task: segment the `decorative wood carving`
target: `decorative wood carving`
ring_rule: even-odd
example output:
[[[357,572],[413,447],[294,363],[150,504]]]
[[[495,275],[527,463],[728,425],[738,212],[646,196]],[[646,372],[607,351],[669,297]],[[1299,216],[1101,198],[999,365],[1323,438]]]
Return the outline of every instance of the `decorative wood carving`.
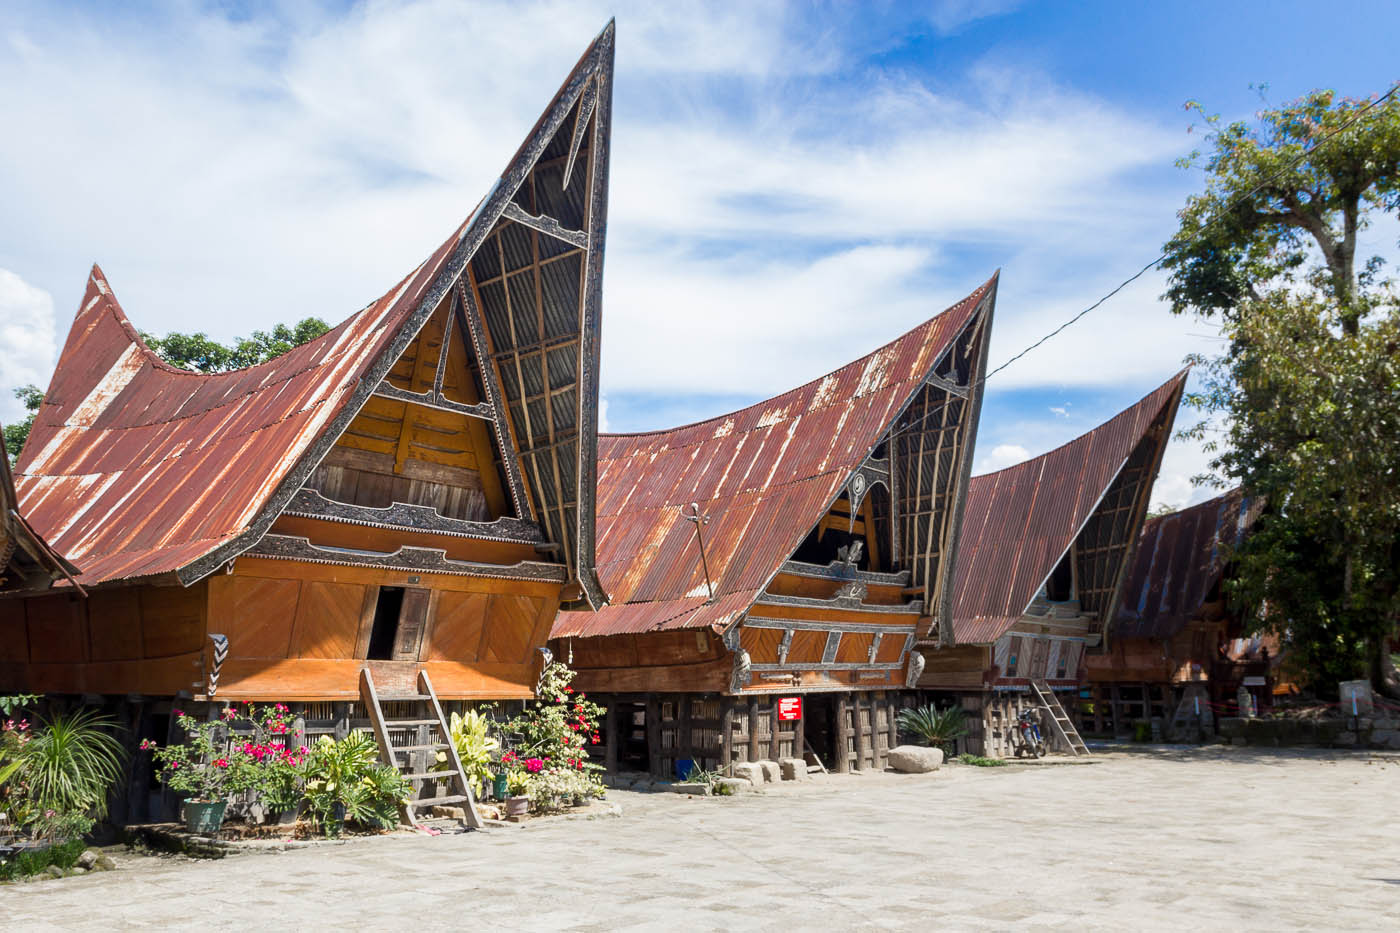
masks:
[[[427,506],[395,503],[386,508],[375,508],[338,502],[325,498],[317,489],[302,489],[288,506],[285,514],[383,528],[399,528],[469,538],[534,544],[543,543],[543,535],[535,523],[508,516],[504,516],[492,522],[475,522],[447,517]]]
[[[405,546],[392,553],[386,553],[316,546],[306,538],[271,534],[265,536],[252,548],[245,552],[247,556],[294,560],[353,567],[369,567],[401,571],[565,583],[567,572],[561,566],[533,561],[522,561],[510,566],[449,559],[443,550]]]

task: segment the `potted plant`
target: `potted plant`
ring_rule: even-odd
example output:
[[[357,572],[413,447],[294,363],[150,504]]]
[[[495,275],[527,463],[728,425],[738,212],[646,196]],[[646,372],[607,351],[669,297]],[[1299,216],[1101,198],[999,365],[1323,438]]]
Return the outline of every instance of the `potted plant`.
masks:
[[[507,789],[508,795],[505,799],[506,815],[512,818],[522,817],[528,813],[530,804],[530,799],[528,791],[530,781],[528,772],[522,769],[513,769],[507,772]]]
[[[226,714],[223,720],[202,723],[180,711],[175,711],[179,725],[186,731],[187,742],[160,747],[150,740],[143,740],[140,747],[144,750],[152,750],[164,783],[174,791],[187,795],[184,807],[186,827],[191,833],[216,834],[222,825],[229,796],[255,788],[259,782],[256,763],[251,755],[228,749],[225,736],[226,722],[233,717]]]

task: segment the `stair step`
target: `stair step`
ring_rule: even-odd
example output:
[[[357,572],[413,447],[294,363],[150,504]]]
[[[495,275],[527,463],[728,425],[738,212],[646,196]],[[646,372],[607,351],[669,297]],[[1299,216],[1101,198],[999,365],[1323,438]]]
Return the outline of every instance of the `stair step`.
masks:
[[[436,719],[384,719],[384,725],[389,728],[402,727],[409,727],[429,725],[440,725],[440,721]]]
[[[448,780],[457,775],[457,771],[447,770],[440,771],[420,772],[401,772],[401,776],[410,781],[432,779]]]
[[[464,795],[446,795],[448,796],[411,800],[408,802],[408,806],[415,808],[420,808],[432,806],[438,806],[466,802],[469,798]]]
[[[448,748],[448,744],[444,742],[438,743],[420,744],[401,746],[395,746],[390,750],[396,753],[442,749]]]
[[[385,703],[396,702],[425,701],[432,698],[426,694],[404,694],[402,695],[385,696],[381,695],[379,698],[381,705]]]

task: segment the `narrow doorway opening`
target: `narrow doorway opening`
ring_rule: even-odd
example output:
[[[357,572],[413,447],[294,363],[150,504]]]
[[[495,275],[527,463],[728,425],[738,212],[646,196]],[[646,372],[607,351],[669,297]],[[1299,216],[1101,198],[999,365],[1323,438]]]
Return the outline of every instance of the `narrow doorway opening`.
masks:
[[[624,771],[650,772],[650,752],[647,736],[647,704],[640,702],[618,702],[616,708],[619,719],[616,732],[619,743],[617,762],[618,769]]]
[[[371,632],[367,656],[371,660],[391,660],[394,656],[394,651],[398,633],[398,626],[404,598],[404,589],[400,587],[380,587]]]

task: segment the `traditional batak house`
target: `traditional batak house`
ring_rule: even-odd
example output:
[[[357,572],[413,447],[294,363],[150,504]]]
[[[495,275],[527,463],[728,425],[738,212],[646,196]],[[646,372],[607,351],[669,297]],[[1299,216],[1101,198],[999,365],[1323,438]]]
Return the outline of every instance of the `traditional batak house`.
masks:
[[[598,492],[599,572],[612,604],[597,612],[561,612],[551,648],[580,671],[575,684],[607,707],[602,747],[594,750],[610,767],[684,776],[690,762],[712,769],[748,760],[815,757],[838,770],[880,768],[895,737],[895,714],[906,686],[918,677],[909,649],[949,611],[951,561],[980,404],[980,386],[996,291],[995,277],[950,309],[886,346],[814,382],[740,411],[669,431],[601,437]]]
[[[0,447],[0,594],[44,591],[60,580],[73,584],[79,571],[54,551],[24,518],[19,509],[18,495],[14,484],[7,451]],[[0,682],[0,692],[6,688]],[[82,587],[74,587],[79,594]]]
[[[958,699],[970,715],[970,735],[964,744],[973,752],[999,758],[1012,752],[1012,731],[1021,710],[1027,706],[1049,706],[1055,714],[1046,719],[1047,734],[1071,749],[1083,747],[1054,693],[1080,689],[1085,651],[1103,650],[1107,624],[1113,617],[1133,547],[1146,516],[1148,497],[1169,437],[1186,378],[1185,370],[1127,410],[1070,443],[1029,461],[971,480],[956,566],[951,637],[944,644],[920,643],[926,665],[917,686],[936,693],[935,699]]]
[[[1086,657],[1090,706],[1080,723],[1096,733],[1131,735],[1134,722],[1158,720],[1165,725],[1168,737],[1187,736],[1213,726],[1212,704],[1234,703],[1239,687],[1256,678],[1262,693],[1270,674],[1267,649],[1256,647],[1253,658],[1247,645],[1240,645],[1241,617],[1227,608],[1223,588],[1231,549],[1237,547],[1262,512],[1263,499],[1245,496],[1239,489],[1180,511],[1148,520],[1138,542],[1106,651]]]
[[[561,601],[603,602],[594,569],[594,508],[599,341],[614,35],[611,23],[591,44],[482,202],[422,264],[378,299],[323,336],[267,363],[232,372],[202,375],[169,366],[145,346],[96,267],[16,472],[19,501],[33,527],[80,567],[86,601],[64,592],[0,600],[0,683],[13,690],[119,698],[136,738],[164,739],[173,697],[186,711],[234,700],[289,702],[313,735],[373,725],[387,760],[413,773],[441,743],[441,702],[532,697],[548,633]]]

